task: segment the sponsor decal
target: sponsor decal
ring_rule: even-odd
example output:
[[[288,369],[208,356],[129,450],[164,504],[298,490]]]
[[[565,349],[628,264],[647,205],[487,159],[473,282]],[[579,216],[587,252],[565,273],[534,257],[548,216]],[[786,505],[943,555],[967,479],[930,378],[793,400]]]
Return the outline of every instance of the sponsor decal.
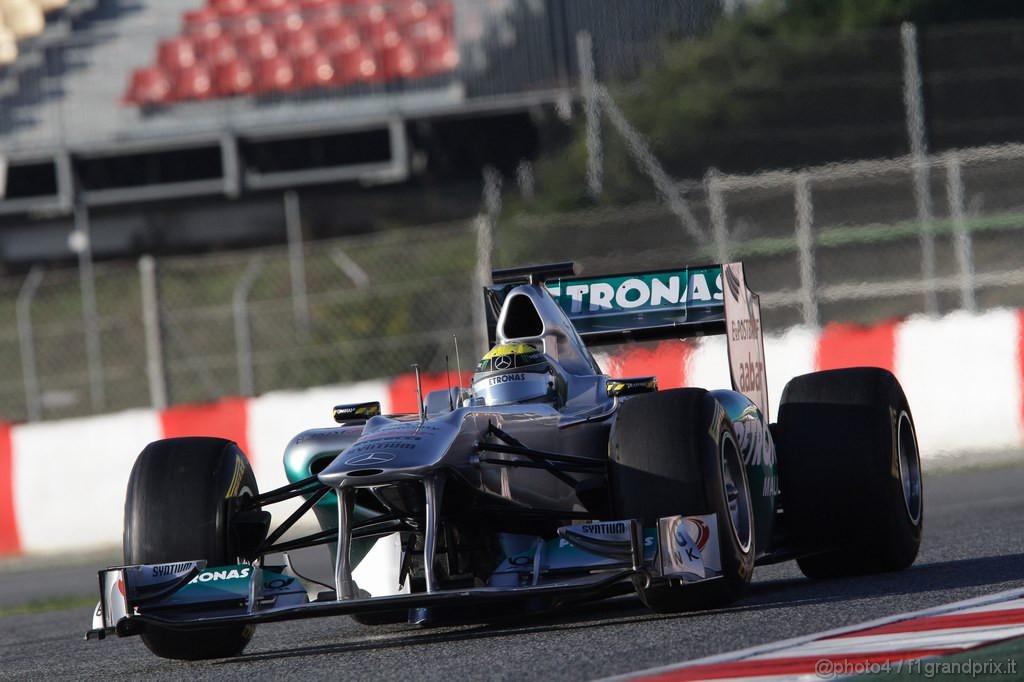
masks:
[[[372,453],[361,454],[345,459],[344,464],[353,465],[383,464],[394,460],[396,456],[392,454],[385,453],[371,452]],[[389,444],[380,444],[384,446]]]
[[[726,412],[719,402],[715,401],[714,413],[710,424],[708,432],[715,444],[719,444],[723,421],[727,423],[728,419]]]
[[[425,424],[411,425],[404,423],[397,424],[377,429],[365,435],[361,440],[365,440],[374,437],[382,437],[390,435],[403,434],[412,434],[420,436],[431,436],[442,430],[442,428]]]
[[[187,563],[165,564],[152,566],[151,577],[155,578],[168,576],[172,576],[189,571],[193,568],[194,562],[185,562]]]
[[[606,391],[607,395],[612,397],[633,395],[656,391],[658,389],[656,377],[641,377],[643,378],[619,379],[610,381],[606,386]]]
[[[416,444],[407,442],[392,441],[379,441],[357,444],[347,450],[346,453],[360,453],[368,450],[387,449],[411,450],[416,448]]]
[[[760,408],[766,422],[769,418],[767,407],[768,403],[759,301],[758,296],[747,289],[741,263],[722,264],[722,268],[729,293],[724,303],[727,328],[727,346],[733,389],[746,395]]]
[[[693,517],[684,517],[684,526],[693,542],[699,551],[703,552],[711,536],[711,529],[702,519]]]
[[[295,578],[285,577],[281,577],[265,581],[263,585],[265,594],[267,592],[279,591],[287,588],[295,582]]]
[[[664,309],[683,309],[688,305],[703,303],[714,303],[723,301],[721,268],[716,267],[588,280],[565,281],[547,285],[548,290],[566,312],[574,316],[599,315],[603,313],[624,312],[640,312]]]
[[[752,357],[752,353],[748,353],[746,361],[741,361],[739,364],[740,371],[737,383],[739,391],[745,394],[753,394],[760,390],[763,381],[764,365],[760,360],[755,361]]]
[[[496,369],[510,369],[513,365],[513,359],[511,355],[502,355],[504,356],[499,356],[493,359],[493,367]]]
[[[487,381],[489,386],[511,382],[525,381],[526,375],[522,373],[512,373],[508,374],[491,377]]]
[[[585,524],[581,526],[582,533],[586,534],[599,535],[622,534],[627,532],[626,522],[613,522],[611,523],[589,524]]]
[[[644,537],[643,544],[645,548],[649,548],[654,547],[655,539],[653,535]],[[558,537],[558,548],[575,547],[572,543],[564,538]]]
[[[778,495],[779,491],[778,483],[776,475],[773,474],[766,477],[763,484],[762,495],[765,497],[772,497]]]
[[[307,440],[326,438],[334,436],[341,436],[352,433],[358,433],[362,428],[338,428],[332,429],[307,431],[297,437],[294,443],[297,445]]]
[[[237,497],[241,489],[242,481],[245,473],[246,465],[242,455],[240,453],[236,453],[235,463],[231,481],[226,494],[226,498]]]
[[[765,466],[774,466],[776,462],[776,455],[769,428],[757,414],[753,416],[741,418],[733,423],[734,428],[739,444],[742,458],[744,465]]]
[[[217,581],[248,578],[251,571],[251,567],[243,567],[229,569],[206,571],[189,581],[189,585],[201,583],[217,582]]]
[[[342,422],[351,419],[367,419],[381,414],[380,403],[376,401],[364,403],[336,405],[333,409],[332,414],[335,421]]]

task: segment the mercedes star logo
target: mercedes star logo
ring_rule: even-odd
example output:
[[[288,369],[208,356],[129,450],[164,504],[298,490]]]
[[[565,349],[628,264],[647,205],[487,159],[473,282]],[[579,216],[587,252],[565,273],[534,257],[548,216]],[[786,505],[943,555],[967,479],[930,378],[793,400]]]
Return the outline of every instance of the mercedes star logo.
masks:
[[[368,453],[355,456],[343,461],[346,464],[351,465],[374,464],[381,464],[389,462],[395,459],[395,455],[384,453]]]
[[[494,364],[495,369],[510,369],[513,365],[513,359],[511,355],[502,355],[497,357],[496,357],[493,364]]]

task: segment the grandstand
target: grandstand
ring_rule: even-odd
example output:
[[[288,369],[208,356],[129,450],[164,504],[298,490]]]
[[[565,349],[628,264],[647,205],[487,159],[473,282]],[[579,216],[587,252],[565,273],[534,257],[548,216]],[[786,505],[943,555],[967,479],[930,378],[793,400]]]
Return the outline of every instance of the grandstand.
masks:
[[[0,152],[9,163],[6,198],[0,201],[0,260],[7,266],[73,258],[65,242],[76,206],[88,209],[95,257],[102,258],[283,241],[280,192],[299,190],[308,237],[336,236],[391,225],[441,221],[474,213],[479,205],[481,168],[489,164],[510,173],[523,158],[531,158],[573,99],[578,79],[575,36],[581,30],[593,31],[614,58],[601,65],[608,75],[637,69],[666,33],[693,33],[716,0],[687,3],[653,0],[645,13],[597,6],[593,0],[159,0],[69,0],[0,0],[0,6],[46,8],[45,27],[15,43],[17,58],[0,68]],[[222,229],[204,231],[196,225],[219,225]]]

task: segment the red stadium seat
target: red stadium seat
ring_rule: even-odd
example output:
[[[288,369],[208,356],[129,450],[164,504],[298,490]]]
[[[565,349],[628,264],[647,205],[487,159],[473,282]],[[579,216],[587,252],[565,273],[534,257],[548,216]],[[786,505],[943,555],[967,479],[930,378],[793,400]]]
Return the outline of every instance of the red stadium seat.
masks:
[[[432,8],[434,12],[438,15],[444,24],[447,32],[450,34],[452,32],[454,23],[454,6],[451,0],[438,0]]]
[[[390,15],[393,20],[400,25],[404,25],[410,23],[422,20],[428,15],[429,9],[426,3],[422,0],[399,0],[392,5]]]
[[[271,28],[277,31],[292,31],[297,30],[303,26],[304,22],[304,18],[301,9],[295,4],[288,3],[276,9],[264,13],[264,23]]]
[[[197,48],[199,55],[206,64],[212,67],[221,64],[235,60],[238,56],[238,52],[235,41],[226,33],[222,33],[215,36],[203,39],[198,43]]]
[[[173,100],[197,100],[206,99],[213,95],[212,84],[209,72],[206,67],[199,64],[194,64],[173,74],[174,80],[172,91]]]
[[[280,9],[292,4],[290,0],[254,0],[253,5],[263,13],[269,13]]]
[[[281,54],[258,63],[256,77],[256,89],[261,94],[273,92],[283,92],[293,89],[295,84],[295,76],[291,62]]]
[[[229,17],[222,19],[222,23],[231,34],[237,37],[259,33],[264,29],[263,15],[254,7],[246,7]]]
[[[288,54],[294,59],[298,57],[307,56],[312,54],[318,50],[318,42],[315,34],[311,28],[302,26],[295,30],[284,31],[278,34],[278,42],[280,49]]]
[[[234,16],[245,8],[248,4],[246,0],[208,0],[208,6],[215,11],[222,17]]]
[[[328,87],[334,83],[334,69],[329,57],[322,51],[302,56],[296,61],[295,66],[297,86],[301,88]]]
[[[129,104],[145,105],[152,104],[162,104],[168,101],[171,88],[171,82],[166,73],[158,66],[148,66],[134,70],[132,74],[128,92],[124,101]]]
[[[359,82],[369,82],[379,79],[379,68],[372,52],[364,47],[346,52],[338,52],[332,55],[332,60],[335,73],[334,83],[338,85],[348,85]]]
[[[446,36],[446,34],[443,23],[438,15],[433,13],[429,13],[418,20],[404,24],[402,27],[402,32],[406,39],[418,46],[422,46],[443,40]]]
[[[416,53],[409,45],[400,41],[397,45],[386,47],[380,50],[380,63],[383,80],[390,80],[402,78],[411,78],[418,75],[419,65]]]
[[[271,31],[266,30],[256,34],[251,34],[240,37],[237,41],[238,48],[242,55],[254,62],[261,61],[272,58],[278,55],[279,50],[275,36]]]
[[[357,49],[361,43],[361,36],[356,26],[348,21],[343,21],[326,27],[319,33],[319,43],[322,48],[331,53],[340,51],[345,52]]]
[[[173,73],[192,66],[196,65],[196,57],[194,47],[188,38],[181,36],[159,41],[157,63],[169,73]]]
[[[252,71],[245,61],[238,59],[220,64],[216,67],[214,77],[214,89],[217,95],[222,97],[251,94],[255,91],[255,83]]]
[[[452,71],[459,64],[459,54],[452,39],[446,37],[439,41],[422,45],[419,52],[420,62],[420,75],[435,75]]]
[[[387,12],[385,6],[384,0],[347,0],[345,3],[351,16],[360,20],[376,21],[380,21],[386,16]]]
[[[133,71],[124,101],[143,105],[244,95],[415,78],[451,72],[459,63],[459,55],[453,37],[454,5],[453,0],[206,0],[205,6],[182,13],[182,35],[158,43],[156,64]]]
[[[378,21],[371,20],[367,21],[361,21],[360,24],[365,41],[377,49],[389,48],[397,45],[401,40],[401,36],[394,22],[387,17],[383,17]]]
[[[183,17],[183,22],[184,34],[198,40],[212,37],[218,35],[222,32],[222,28],[219,22],[219,16],[217,12],[211,8],[207,7],[203,7],[198,9],[186,12]]]

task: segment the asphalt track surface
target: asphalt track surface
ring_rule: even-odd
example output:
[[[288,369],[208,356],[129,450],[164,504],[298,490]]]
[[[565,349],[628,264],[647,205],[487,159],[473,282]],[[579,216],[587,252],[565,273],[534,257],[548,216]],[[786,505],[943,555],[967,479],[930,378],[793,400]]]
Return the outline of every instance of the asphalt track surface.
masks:
[[[165,661],[152,656],[136,638],[86,642],[81,638],[92,616],[88,607],[0,617],[0,679],[248,679],[456,680],[587,680],[687,660],[1009,589],[1024,587],[1024,457],[1014,457],[1016,463],[925,475],[926,530],[916,566],[903,573],[814,582],[802,577],[793,563],[758,568],[749,594],[736,606],[716,611],[670,616],[649,614],[635,597],[623,597],[514,621],[452,627],[362,626],[344,617],[263,625],[242,657],[195,663]],[[0,574],[0,592],[6,605],[37,599],[40,592],[53,596],[90,593],[97,566],[41,568],[30,564],[5,566]]]

